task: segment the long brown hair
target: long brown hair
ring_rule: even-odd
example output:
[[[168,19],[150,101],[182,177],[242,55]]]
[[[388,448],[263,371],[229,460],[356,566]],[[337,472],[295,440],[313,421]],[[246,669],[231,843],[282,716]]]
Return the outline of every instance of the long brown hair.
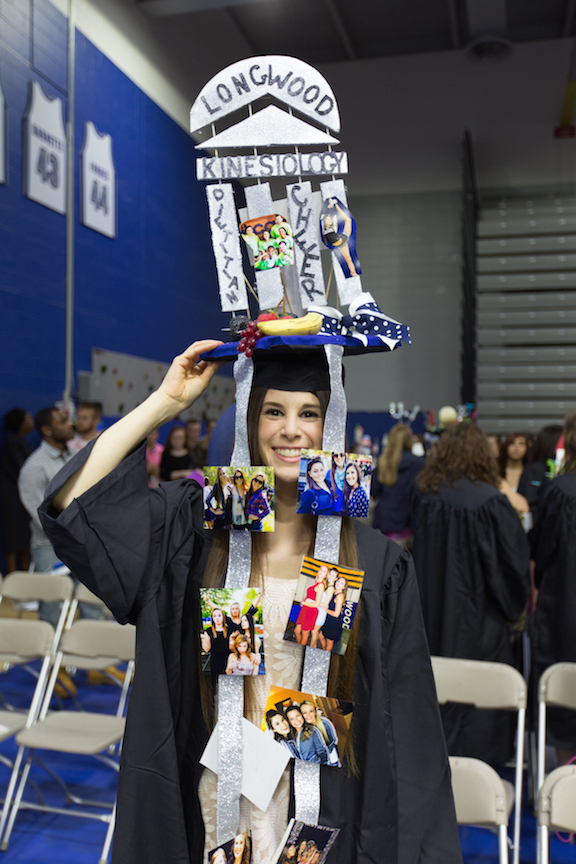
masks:
[[[509,434],[501,445],[498,457],[498,463],[500,476],[505,478],[508,458],[508,448],[517,438],[524,438],[526,445],[526,451],[522,460],[524,466],[527,464],[529,448],[526,434],[519,432],[514,432]]]
[[[223,620],[222,629],[225,638],[227,636],[228,630],[226,622],[226,616],[223,610],[218,607],[213,607],[211,611],[210,618],[211,623],[210,627],[213,637],[216,638],[217,631],[216,626],[214,620],[214,611],[220,611],[222,615]]]
[[[169,453],[172,449],[172,438],[174,433],[178,430],[182,430],[184,433],[184,444],[182,449],[189,450],[186,440],[186,427],[182,425],[178,425],[171,428],[169,432],[164,445],[164,449]]]
[[[498,472],[498,466],[484,432],[473,423],[462,422],[448,427],[443,433],[440,438],[436,455],[430,458],[416,480],[417,487],[422,493],[432,492],[437,493],[441,483],[453,483],[461,477],[465,477],[476,483],[484,482],[498,488],[500,480]]]
[[[328,696],[351,702],[360,621],[360,607],[358,607],[345,656],[331,654],[328,687]],[[229,532],[217,529],[214,533],[214,538],[204,574],[203,587],[220,587],[226,574],[228,559]],[[262,464],[258,441],[259,418],[268,388],[254,387],[251,392],[247,415],[247,428],[251,462],[255,465]],[[350,518],[342,517],[339,564],[355,570],[358,566],[358,553],[353,522]],[[202,712],[210,730],[215,725],[214,692],[210,676],[200,674]],[[251,534],[252,548],[252,560],[251,583],[260,586],[264,555],[264,537],[255,531]],[[350,769],[355,775],[358,771],[352,747],[353,735],[348,735],[346,753]],[[323,419],[330,399],[330,391],[316,391]],[[251,687],[245,689],[246,706],[250,709],[253,699]],[[314,537],[305,555],[314,556]],[[306,517],[314,520],[318,517]]]
[[[411,427],[406,424],[396,424],[390,431],[385,449],[379,457],[377,465],[378,479],[381,484],[388,487],[392,486],[396,483],[398,476],[398,467],[404,451],[411,451],[413,440]]]
[[[318,729],[321,734],[323,738],[325,743],[328,744],[330,740],[329,736],[323,723],[318,709],[316,705],[313,701],[306,699],[308,700],[303,700],[300,704],[300,711],[303,705],[308,705],[314,709],[315,713],[315,720],[313,724]]]

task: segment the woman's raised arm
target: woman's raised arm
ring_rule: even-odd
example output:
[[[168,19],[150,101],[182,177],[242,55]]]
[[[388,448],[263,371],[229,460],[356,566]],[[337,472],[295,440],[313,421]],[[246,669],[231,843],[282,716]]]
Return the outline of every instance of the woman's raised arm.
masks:
[[[214,374],[224,361],[199,361],[200,355],[217,347],[222,342],[215,340],[203,340],[194,343],[173,361],[164,380],[158,389],[140,405],[99,436],[87,461],[75,474],[70,477],[54,500],[53,505],[56,509],[63,510],[76,498],[88,490],[119,465],[132,449],[157,427],[175,418],[198,398],[205,389]]]

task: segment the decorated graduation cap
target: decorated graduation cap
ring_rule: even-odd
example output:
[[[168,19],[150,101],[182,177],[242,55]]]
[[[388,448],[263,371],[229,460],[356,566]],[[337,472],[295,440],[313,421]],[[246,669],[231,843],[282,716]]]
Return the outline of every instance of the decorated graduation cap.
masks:
[[[251,386],[304,391],[331,390],[324,425],[323,450],[344,452],[346,403],[342,382],[342,355],[391,351],[410,340],[408,328],[382,311],[370,293],[363,291],[356,245],[357,226],[348,206],[343,176],[348,172],[348,154],[337,149],[340,120],[336,97],[327,81],[316,69],[298,59],[285,56],[260,56],[241,60],[218,73],[203,88],[190,111],[191,132],[200,136],[197,178],[205,183],[222,312],[231,312],[230,340],[202,357],[235,359],[236,425],[232,465],[250,465],[246,417]],[[242,750],[243,678],[220,676],[218,687],[218,844],[237,833],[239,826],[239,803],[242,781]],[[294,768],[295,816],[301,821],[317,825],[320,808],[319,764],[296,760]],[[230,535],[226,588],[247,587],[251,569],[251,538],[249,532],[233,531]],[[330,653],[306,646],[301,691],[326,696]],[[318,516],[314,557],[329,562],[339,562],[341,516]],[[286,199],[281,203],[273,201],[269,177],[286,178]],[[245,180],[246,213],[237,212],[232,180]],[[331,277],[325,286],[321,257],[322,250],[331,257]],[[242,244],[253,268],[252,283],[244,272]],[[250,321],[249,290],[258,301],[259,313]],[[267,96],[268,105],[255,111],[252,105]],[[329,305],[331,282],[336,304]]]

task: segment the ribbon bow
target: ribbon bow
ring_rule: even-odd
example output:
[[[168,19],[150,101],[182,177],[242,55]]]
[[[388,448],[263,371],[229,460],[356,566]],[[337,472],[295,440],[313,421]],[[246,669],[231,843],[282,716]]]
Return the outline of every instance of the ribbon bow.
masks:
[[[334,336],[340,336],[356,340],[366,347],[378,340],[384,342],[391,350],[402,340],[410,345],[410,338],[409,327],[384,314],[372,297],[368,292],[363,292],[350,304],[348,315],[343,315],[339,310],[326,306],[312,306],[307,309],[323,315],[323,324],[319,333]]]

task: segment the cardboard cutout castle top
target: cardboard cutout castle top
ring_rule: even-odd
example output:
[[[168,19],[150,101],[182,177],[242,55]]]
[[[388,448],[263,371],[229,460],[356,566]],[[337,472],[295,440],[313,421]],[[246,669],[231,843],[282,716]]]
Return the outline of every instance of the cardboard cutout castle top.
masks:
[[[197,178],[208,182],[206,189],[222,310],[233,314],[231,332],[236,335],[250,319],[247,285],[268,320],[257,320],[257,328],[245,333],[248,343],[235,341],[218,348],[212,356],[234,357],[240,351],[264,350],[279,345],[342,344],[346,353],[392,350],[403,341],[409,342],[409,329],[383,313],[370,295],[362,290],[360,262],[356,250],[356,223],[348,207],[344,182],[336,176],[348,173],[347,153],[332,148],[340,142],[332,133],[340,131],[340,119],[335,95],[325,78],[315,69],[297,58],[282,56],[251,57],[226,67],[208,82],[198,96],[190,112],[191,133],[206,130],[207,136],[196,148],[213,152],[197,159]],[[287,212],[279,212],[272,198],[268,177],[291,177],[286,187]],[[248,218],[240,221],[236,208],[232,180],[244,180]],[[286,283],[294,277],[304,315],[293,316]],[[350,305],[348,316],[327,304],[333,272],[339,305]],[[241,236],[247,247],[254,273],[251,282],[244,273]],[[330,251],[332,272],[326,289],[320,253]],[[253,111],[253,104],[265,96],[277,101]],[[312,178],[323,178],[316,193],[312,187]]]

